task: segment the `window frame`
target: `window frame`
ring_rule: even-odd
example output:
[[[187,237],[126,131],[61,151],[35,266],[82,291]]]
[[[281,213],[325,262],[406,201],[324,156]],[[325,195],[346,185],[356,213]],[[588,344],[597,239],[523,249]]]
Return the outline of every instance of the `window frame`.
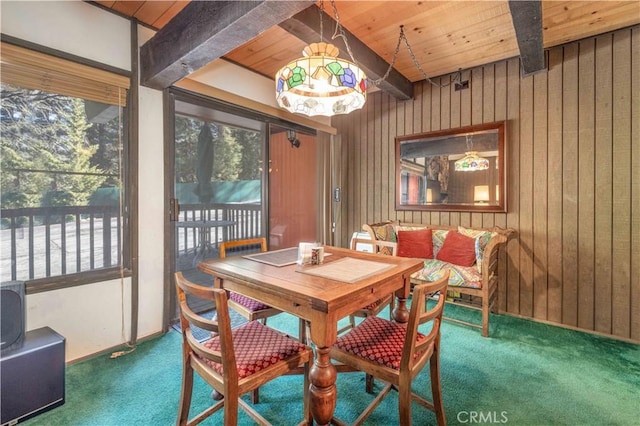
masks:
[[[115,75],[116,79],[127,78],[129,82],[125,100],[120,105],[123,110],[122,135],[123,141],[122,168],[122,188],[132,188],[131,183],[137,180],[137,165],[135,161],[137,149],[137,126],[134,126],[134,118],[137,111],[137,83],[132,79],[133,73],[113,66],[43,46],[3,34],[0,34],[0,42],[30,50],[37,54],[44,54],[65,61],[73,62],[80,67],[90,67],[101,73],[105,71]],[[137,194],[137,190],[126,190],[121,192],[123,205],[122,216],[122,233],[121,248],[122,254],[121,265],[48,277],[25,280],[25,293],[31,294],[67,288],[94,283],[125,278],[134,276],[132,254],[135,250],[133,246],[137,233],[138,225],[136,221],[131,219],[134,215],[133,209],[137,207],[134,198]]]

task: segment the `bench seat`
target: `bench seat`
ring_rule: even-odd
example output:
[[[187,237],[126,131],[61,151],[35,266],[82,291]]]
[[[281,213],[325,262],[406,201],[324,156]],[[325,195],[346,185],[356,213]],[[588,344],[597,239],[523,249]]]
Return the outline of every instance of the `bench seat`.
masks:
[[[389,221],[373,224],[364,224],[363,228],[372,240],[386,241],[398,244],[398,232],[432,228],[434,258],[443,245],[449,232],[458,232],[475,239],[476,262],[470,266],[463,266],[432,258],[424,258],[424,268],[412,275],[411,279],[415,284],[426,281],[434,281],[441,277],[446,271],[450,271],[448,300],[460,304],[461,294],[478,301],[478,307],[482,312],[482,324],[477,324],[459,320],[448,319],[481,329],[484,337],[489,337],[489,312],[498,313],[498,276],[507,272],[504,263],[505,256],[500,254],[508,239],[514,230],[497,227],[491,228],[466,228],[453,226],[407,223],[402,223],[398,221]],[[472,304],[461,303],[465,306],[476,307]]]

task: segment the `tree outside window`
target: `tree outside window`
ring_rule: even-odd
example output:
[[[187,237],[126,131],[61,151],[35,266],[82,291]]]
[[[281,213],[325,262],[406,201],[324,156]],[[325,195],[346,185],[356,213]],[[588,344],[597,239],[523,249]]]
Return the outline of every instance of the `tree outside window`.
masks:
[[[1,208],[2,280],[27,280],[86,271],[120,265],[121,239],[120,193],[122,186],[122,107],[39,90],[27,89],[3,83],[1,87],[0,121],[1,143],[0,184]]]

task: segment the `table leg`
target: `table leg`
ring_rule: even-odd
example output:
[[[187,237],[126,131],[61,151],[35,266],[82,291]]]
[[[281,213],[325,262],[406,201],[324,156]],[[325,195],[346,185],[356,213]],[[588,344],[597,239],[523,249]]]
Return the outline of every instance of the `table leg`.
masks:
[[[398,297],[396,307],[393,312],[393,317],[396,322],[401,323],[407,323],[409,318],[409,312],[406,306],[407,299]]]
[[[329,347],[316,348],[316,352],[314,363],[310,371],[310,406],[313,417],[316,423],[320,425],[329,425],[335,411],[337,396],[337,392],[335,384],[337,375],[335,366],[331,362],[329,355],[330,349]]]

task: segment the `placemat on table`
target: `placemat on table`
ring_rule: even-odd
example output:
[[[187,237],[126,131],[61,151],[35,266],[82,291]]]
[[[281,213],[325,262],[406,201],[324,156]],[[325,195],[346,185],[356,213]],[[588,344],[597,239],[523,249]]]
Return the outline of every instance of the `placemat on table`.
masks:
[[[290,265],[297,262],[298,252],[298,247],[293,247],[284,249],[272,251],[257,253],[244,256],[245,258],[278,267]]]
[[[316,266],[310,266],[297,270],[297,272],[324,277],[332,280],[350,283],[356,282],[394,267],[394,265],[386,263],[346,257],[335,261]]]

